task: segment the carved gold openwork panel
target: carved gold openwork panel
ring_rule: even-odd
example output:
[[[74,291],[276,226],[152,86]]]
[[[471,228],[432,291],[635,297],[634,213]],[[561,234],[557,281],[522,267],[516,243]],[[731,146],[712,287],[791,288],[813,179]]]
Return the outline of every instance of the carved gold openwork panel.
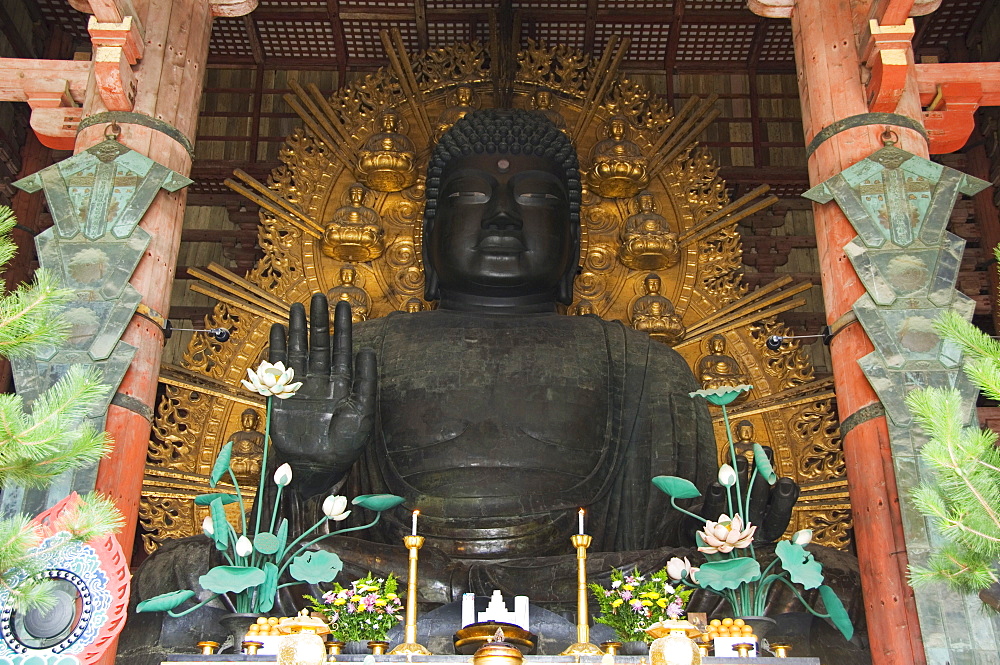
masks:
[[[590,314],[622,321],[674,346],[704,384],[753,383],[753,392],[729,411],[740,441],[772,446],[780,474],[798,480],[804,491],[790,529],[815,528],[818,543],[847,547],[850,517],[837,423],[831,408],[832,383],[815,379],[809,358],[794,341],[773,352],[765,347],[767,336],[787,333],[777,316],[804,303],[797,295],[809,287],[786,279],[749,293],[742,283],[741,245],[736,222],[774,202],[763,187],[732,201],[711,157],[698,147],[697,136],[714,117],[713,99],[693,99],[676,112],[641,86],[617,74],[614,39],[601,62],[568,47],[533,45],[518,55],[512,105],[545,113],[576,142],[585,187],[582,210],[583,240],[574,302],[565,315]],[[204,335],[192,340],[181,366],[163,368],[166,393],[157,411],[141,514],[147,551],[166,539],[196,533],[202,520],[191,499],[206,487],[210,464],[223,442],[240,439],[250,451],[256,438],[250,408],[263,413],[263,404],[238,387],[240,378],[264,356],[270,324],[286,320],[290,302],[307,302],[314,291],[351,302],[357,315],[369,319],[424,308],[420,232],[424,199],[423,175],[431,147],[441,131],[471,109],[495,106],[488,52],[480,45],[459,45],[410,57],[387,35],[396,67],[374,73],[331,94],[293,84],[287,99],[304,124],[289,136],[281,152],[282,163],[263,184],[238,171],[230,186],[261,205],[260,243],[266,255],[245,279],[214,265],[196,272],[202,281],[192,288],[220,301],[207,325],[231,329],[231,339],[223,345]],[[726,439],[720,414],[715,413],[719,447]]]

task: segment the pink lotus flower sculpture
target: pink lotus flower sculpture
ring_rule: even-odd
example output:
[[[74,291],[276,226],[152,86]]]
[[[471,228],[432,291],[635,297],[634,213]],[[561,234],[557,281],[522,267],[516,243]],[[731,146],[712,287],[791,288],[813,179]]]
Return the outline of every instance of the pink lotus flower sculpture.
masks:
[[[752,542],[754,533],[757,527],[749,524],[744,529],[741,517],[737,515],[730,519],[726,514],[722,514],[717,522],[707,521],[703,530],[697,532],[697,535],[704,544],[698,547],[699,551],[707,554],[728,553],[734,549],[740,549],[748,547]]]

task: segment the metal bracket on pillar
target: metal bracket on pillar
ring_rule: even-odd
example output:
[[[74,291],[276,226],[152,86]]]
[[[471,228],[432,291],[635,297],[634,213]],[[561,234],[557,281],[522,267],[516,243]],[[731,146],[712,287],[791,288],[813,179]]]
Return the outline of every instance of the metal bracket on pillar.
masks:
[[[894,112],[905,88],[909,65],[909,52],[911,48],[911,40],[915,33],[913,19],[908,19],[901,25],[881,25],[872,18],[869,22],[869,35],[861,54],[862,60],[870,70],[871,75],[866,87],[866,98],[870,112]]]

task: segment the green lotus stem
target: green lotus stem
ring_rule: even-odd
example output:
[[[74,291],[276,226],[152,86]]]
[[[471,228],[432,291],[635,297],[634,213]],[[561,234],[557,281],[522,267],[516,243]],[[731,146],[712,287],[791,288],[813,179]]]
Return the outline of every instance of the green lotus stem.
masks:
[[[279,561],[297,545],[301,541],[309,534],[316,530],[318,528],[328,519],[324,516],[308,529],[305,531],[282,550],[276,554],[275,561]],[[298,552],[306,546],[304,546],[294,551]]]
[[[673,496],[670,497],[670,502],[673,508],[691,517],[699,520],[703,523],[707,523],[707,519],[699,515],[693,513],[677,505]]]
[[[219,594],[214,594],[193,606],[179,613],[172,610],[167,610],[168,614],[173,617],[181,617],[186,615],[195,610],[200,608],[213,600],[219,596]]]
[[[301,552],[305,550],[326,538],[345,533],[369,528],[375,525],[380,520],[381,512],[377,512],[374,520],[370,523],[366,525],[346,528],[342,529],[322,535],[299,547],[295,552]],[[290,564],[292,560],[290,557],[279,569],[278,578],[282,575]],[[308,533],[315,529],[324,520],[322,520],[305,533]],[[302,538],[300,537],[296,542]]]
[[[795,587],[790,581],[779,575],[780,576],[773,576],[776,580],[781,582],[790,588],[793,593],[807,610],[815,616],[819,618],[828,618],[831,616],[827,613],[821,613],[812,608],[809,603],[805,600]]]
[[[738,469],[736,452],[732,436],[730,422],[728,417],[726,405],[724,403],[721,407],[727,438],[730,455],[734,472]],[[739,479],[737,474],[737,482],[735,483],[737,499],[736,506],[741,506],[743,502]],[[727,488],[727,495],[729,499],[730,512],[732,509],[731,488]],[[746,521],[741,514],[741,520],[746,523]]]
[[[275,503],[272,512],[271,520],[269,528],[269,532],[273,534],[274,532],[277,514],[278,514],[278,507],[280,504],[281,497],[283,492],[284,486],[279,485],[277,491]]]
[[[246,515],[240,486],[232,470],[231,466],[227,467],[227,471],[233,483],[240,508],[240,512],[243,534],[246,534],[247,530],[247,526]]]
[[[271,418],[273,397],[267,397],[264,436],[264,442],[262,455],[261,470],[258,486],[258,493],[255,502],[263,501],[265,485],[265,480],[267,472],[267,459],[270,440],[270,422]],[[262,510],[258,508],[256,512],[254,535],[260,532],[259,531]],[[272,509],[274,514],[277,512],[277,502]]]

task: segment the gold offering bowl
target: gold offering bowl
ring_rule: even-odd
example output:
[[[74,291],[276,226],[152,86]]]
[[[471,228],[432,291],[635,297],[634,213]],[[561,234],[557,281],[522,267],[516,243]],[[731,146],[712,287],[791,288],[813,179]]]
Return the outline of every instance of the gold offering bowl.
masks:
[[[456,654],[465,655],[471,655],[492,640],[498,629],[502,629],[504,642],[517,648],[524,655],[535,655],[537,650],[537,636],[530,632],[516,625],[504,622],[495,622],[491,621],[471,624],[457,631],[454,637],[454,646]]]

